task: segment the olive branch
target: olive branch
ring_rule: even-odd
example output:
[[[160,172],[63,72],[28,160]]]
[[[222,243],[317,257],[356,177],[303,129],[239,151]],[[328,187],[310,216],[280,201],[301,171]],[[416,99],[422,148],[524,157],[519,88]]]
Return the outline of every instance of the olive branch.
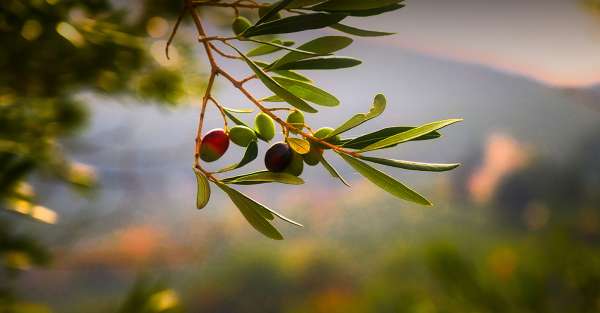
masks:
[[[317,113],[312,104],[331,107],[339,105],[337,98],[313,84],[312,80],[296,71],[309,70],[329,70],[352,67],[361,64],[360,60],[333,54],[353,43],[347,36],[324,36],[294,47],[295,42],[281,38],[265,40],[255,38],[329,27],[354,36],[365,37],[384,36],[392,33],[360,29],[339,23],[348,16],[369,17],[403,8],[402,0],[281,0],[272,4],[259,3],[253,0],[237,0],[233,2],[185,0],[185,5],[175,24],[164,51],[168,57],[169,47],[184,16],[190,14],[197,32],[199,43],[203,46],[210,68],[206,90],[202,99],[194,152],[194,170],[198,179],[197,206],[200,210],[209,202],[211,182],[226,193],[252,226],[261,233],[273,239],[284,239],[272,223],[275,217],[298,226],[302,225],[261,204],[230,186],[275,183],[298,185],[304,183],[300,177],[304,163],[311,165],[321,164],[332,176],[349,186],[347,182],[323,156],[324,150],[330,150],[337,154],[359,173],[382,189],[401,199],[423,205],[432,205],[427,199],[402,183],[367,163],[374,163],[409,170],[442,172],[456,168],[460,164],[435,164],[371,157],[366,152],[389,148],[408,141],[434,139],[440,137],[439,129],[460,121],[456,119],[441,120],[415,127],[402,126],[385,128],[353,138],[340,138],[342,134],[382,114],[386,106],[386,98],[380,94],[376,95],[372,106],[368,112],[355,115],[337,128],[321,128],[315,131],[304,122],[304,113]],[[238,114],[249,113],[253,110],[238,110],[224,107],[211,92],[218,77],[224,78],[253,104],[259,111],[253,128],[238,118]],[[235,37],[208,36],[197,11],[198,7],[222,7],[234,9],[235,17],[232,26]],[[275,123],[279,126],[285,141],[273,145],[264,155],[267,170],[219,179],[221,174],[243,167],[258,157],[258,139],[269,143],[275,135]],[[206,170],[201,161],[210,162],[222,156],[229,146],[229,141],[246,148],[242,161],[215,171]],[[217,57],[245,62],[253,74],[243,78],[236,78],[218,64]],[[203,135],[203,127],[206,109],[210,102],[215,105],[223,119],[223,129],[213,130]],[[246,87],[246,83],[258,79],[274,95],[264,98],[256,98]],[[240,9],[257,10],[258,19],[254,24],[240,15]],[[284,55],[270,62],[260,62],[256,57],[270,54],[286,50]],[[256,48],[244,53],[233,44],[242,42],[258,44]],[[265,103],[285,102],[291,107],[270,107]],[[288,114],[285,120],[276,113],[283,112]],[[231,129],[228,120],[235,124]]]

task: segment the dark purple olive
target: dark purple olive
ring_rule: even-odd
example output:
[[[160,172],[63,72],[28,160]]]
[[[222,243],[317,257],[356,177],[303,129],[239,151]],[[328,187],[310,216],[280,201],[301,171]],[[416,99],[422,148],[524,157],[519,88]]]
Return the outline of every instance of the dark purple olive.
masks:
[[[283,142],[279,142],[271,146],[267,151],[265,155],[265,165],[268,170],[272,172],[280,172],[284,171],[291,162],[293,157],[293,152],[289,145]]]

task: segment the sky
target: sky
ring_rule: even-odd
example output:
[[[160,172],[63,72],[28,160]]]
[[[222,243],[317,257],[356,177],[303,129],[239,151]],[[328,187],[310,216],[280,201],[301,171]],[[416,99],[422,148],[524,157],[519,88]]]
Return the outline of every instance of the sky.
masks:
[[[378,30],[384,29],[398,32],[395,36],[375,39],[379,44],[397,46],[417,52],[462,62],[486,65],[498,70],[526,76],[546,84],[558,87],[584,87],[600,83],[600,15],[589,10],[580,0],[509,0],[499,1],[477,0],[407,0],[407,6],[400,11],[385,15],[377,23]],[[368,28],[373,22],[366,19],[357,18],[347,24]]]

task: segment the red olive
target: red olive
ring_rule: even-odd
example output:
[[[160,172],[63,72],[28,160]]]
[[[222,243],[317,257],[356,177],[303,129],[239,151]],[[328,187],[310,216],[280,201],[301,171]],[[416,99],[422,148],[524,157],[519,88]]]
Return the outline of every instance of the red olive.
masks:
[[[267,151],[265,155],[265,165],[268,170],[272,172],[281,172],[285,170],[291,162],[293,157],[293,152],[289,145],[283,142],[279,142],[271,146]]]
[[[211,162],[216,160],[220,158],[227,150],[229,146],[229,137],[227,133],[222,129],[213,129],[204,136],[201,141],[201,153],[200,158],[206,162]]]

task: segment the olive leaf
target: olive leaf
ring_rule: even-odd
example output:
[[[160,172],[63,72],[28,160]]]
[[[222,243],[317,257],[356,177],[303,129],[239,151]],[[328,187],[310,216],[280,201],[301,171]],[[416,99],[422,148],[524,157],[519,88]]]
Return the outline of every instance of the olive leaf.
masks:
[[[360,159],[384,165],[410,170],[437,172],[449,171],[456,168],[461,165],[457,163],[450,164],[430,163],[415,162],[400,160],[364,156],[360,156]]]
[[[209,182],[206,176],[198,170],[194,169],[194,172],[197,179],[197,192],[196,203],[197,209],[201,209],[205,207],[210,199],[211,191],[210,187]]]
[[[261,43],[260,45],[253,49],[247,52],[246,55],[249,57],[254,57],[258,56],[265,55],[279,51],[283,49],[283,48],[274,45],[266,44]],[[281,40],[277,39],[274,40],[269,43],[286,46],[286,47],[291,46],[285,44]]]
[[[221,173],[229,171],[240,168],[255,160],[258,155],[258,145],[256,140],[252,140],[248,145],[243,156],[241,161],[237,163],[232,164],[221,169],[217,171],[217,173]]]
[[[323,155],[322,154],[320,162],[331,175],[332,177],[337,178],[345,185],[349,187],[351,187],[350,185],[329,162],[325,159]]]
[[[242,57],[257,76],[261,80],[265,86],[277,95],[283,99],[291,105],[303,111],[312,113],[316,113],[318,111],[304,101],[287,90],[265,73],[259,66],[246,56],[239,50],[235,47],[231,46]]]
[[[274,52],[281,49],[290,51],[309,56],[309,57],[314,56],[323,56],[323,54],[303,50],[284,45],[283,43],[277,43],[275,40],[270,42],[266,41],[259,40],[253,39],[246,39],[243,41],[249,41],[262,44],[268,46],[270,46],[277,49],[272,52]],[[247,54],[247,56],[253,56],[249,54],[252,52],[252,51]],[[255,51],[254,50],[255,57],[257,52]],[[267,53],[263,53],[261,54],[265,54]]]
[[[373,104],[369,112],[357,114],[355,115],[343,124],[332,131],[326,138],[330,138],[354,128],[364,123],[365,122],[378,116],[385,110],[386,104],[386,99],[383,94],[379,94],[375,96]]]
[[[310,149],[310,143],[306,140],[299,138],[287,138],[287,141],[289,145],[293,150],[299,154],[303,155],[309,153]]]
[[[279,183],[295,185],[300,185],[304,183],[302,179],[296,176],[292,175],[288,173],[280,172],[279,173],[267,171],[265,170],[236,176],[223,179],[222,180],[223,183],[230,184],[251,185],[255,184],[270,183],[274,182]]]
[[[347,16],[340,14],[318,13],[310,13],[312,14],[295,15],[249,27],[239,37],[250,37],[262,35],[289,33],[297,32],[306,30],[323,28],[337,23],[344,19]]]
[[[326,1],[324,0],[294,0],[289,4],[288,4],[286,8],[291,9],[303,8],[306,7],[314,5]]]
[[[315,86],[308,83],[295,80],[283,77],[278,77],[276,76],[272,78],[290,92],[300,98],[313,103],[324,106],[333,107],[339,105],[339,101],[336,97],[325,91]]]
[[[293,71],[289,70],[273,70],[273,73],[277,74],[277,75],[285,77],[299,81],[307,82],[308,83],[312,83],[311,79],[303,75]]]
[[[236,109],[225,107],[223,107],[224,110],[233,113],[251,113],[255,111],[252,109]]]
[[[396,34],[391,32],[386,32],[367,30],[354,27],[339,23],[329,26],[332,28],[345,33],[357,36],[364,37],[374,37],[391,35]]]
[[[295,0],[282,0],[272,4],[266,12],[255,24],[255,25],[259,25],[267,21],[268,21],[280,11],[283,9],[292,2]]]
[[[234,189],[227,186],[221,183],[217,183],[217,186],[225,192],[240,211],[246,220],[258,231],[269,238],[277,240],[282,240],[283,236],[267,219],[273,220],[274,217],[267,208],[263,205],[248,197]]]
[[[374,9],[385,7],[398,4],[399,2],[403,2],[403,0],[379,0],[375,1],[363,0],[330,0],[310,7],[311,10],[326,11],[358,11]]]
[[[368,9],[358,10],[317,10],[319,11],[323,11],[331,13],[343,14],[348,16],[365,17],[376,15],[396,10],[404,7],[404,4],[392,4],[386,6]]]
[[[392,136],[415,128],[416,127],[399,126],[393,127],[386,128],[370,133],[354,138],[343,139],[341,144],[344,148],[357,149],[361,149],[366,147],[371,144],[381,140]],[[413,139],[411,139],[415,141],[420,140],[428,140],[435,139],[441,137],[440,133],[436,131],[424,135]]]
[[[380,149],[393,145],[409,141],[427,134],[457,122],[462,121],[462,119],[448,119],[446,120],[438,121],[426,124],[420,126],[404,132],[394,135],[371,144],[364,148],[359,151],[363,152],[370,151]]]
[[[382,189],[395,196],[401,199],[428,206],[433,205],[429,201],[419,194],[403,184],[386,174],[355,158],[351,156],[342,153],[338,153],[347,163],[363,176]]]
[[[318,53],[322,55],[327,55],[345,48],[350,45],[353,41],[351,38],[340,36],[327,36],[323,37],[320,37],[300,45],[297,49],[304,51],[308,51]],[[266,68],[269,69],[275,69],[287,63],[309,58],[308,55],[296,52],[289,52]]]
[[[275,69],[294,70],[322,70],[337,69],[353,67],[361,64],[363,62],[354,58],[348,57],[326,56],[324,57],[318,57],[305,59],[286,63],[276,67],[274,67]]]

